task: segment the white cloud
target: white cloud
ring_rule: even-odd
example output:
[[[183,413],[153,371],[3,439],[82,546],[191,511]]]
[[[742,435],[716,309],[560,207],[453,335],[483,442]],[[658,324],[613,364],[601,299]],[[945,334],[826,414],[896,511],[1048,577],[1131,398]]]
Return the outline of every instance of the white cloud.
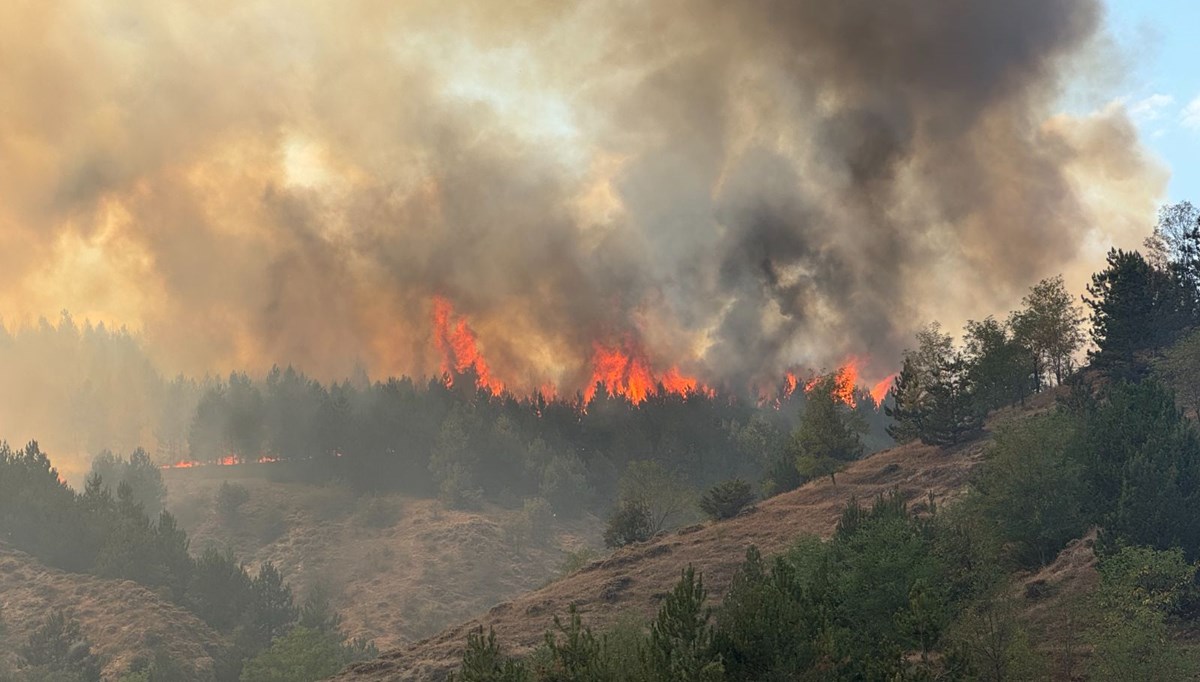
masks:
[[[1174,103],[1174,97],[1168,94],[1156,93],[1137,101],[1133,102],[1128,105],[1128,109],[1132,117],[1144,121],[1152,121],[1161,118],[1163,110]]]
[[[1200,94],[1185,107],[1181,115],[1181,121],[1183,126],[1195,131],[1200,132]]]

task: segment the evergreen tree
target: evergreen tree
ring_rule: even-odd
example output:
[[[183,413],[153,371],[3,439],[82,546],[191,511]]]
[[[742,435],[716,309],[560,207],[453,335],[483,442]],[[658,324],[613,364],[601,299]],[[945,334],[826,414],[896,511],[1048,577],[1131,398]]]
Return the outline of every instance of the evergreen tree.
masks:
[[[794,444],[798,472],[810,479],[826,475],[836,484],[836,472],[842,465],[861,456],[863,452],[861,435],[865,430],[865,425],[856,413],[837,399],[834,392],[837,378],[831,375],[822,379],[808,391],[806,405],[794,438]]]
[[[650,637],[642,653],[643,665],[650,680],[657,682],[707,682],[723,679],[724,670],[719,658],[715,658],[712,649],[713,630],[710,623],[711,609],[705,606],[706,594],[702,579],[690,565],[682,571],[680,580],[666,599],[650,629]]]
[[[1139,353],[1169,343],[1188,320],[1180,289],[1167,272],[1154,269],[1139,253],[1113,249],[1107,256],[1107,269],[1093,275],[1085,302],[1091,310],[1092,338],[1097,349],[1090,354],[1094,364],[1124,377],[1140,374]]]

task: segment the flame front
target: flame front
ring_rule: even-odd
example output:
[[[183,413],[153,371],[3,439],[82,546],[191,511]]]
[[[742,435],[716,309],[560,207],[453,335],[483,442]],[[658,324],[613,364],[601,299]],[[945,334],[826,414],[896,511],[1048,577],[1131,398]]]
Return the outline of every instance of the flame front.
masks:
[[[675,364],[661,373],[656,371],[644,349],[631,335],[619,343],[593,342],[588,383],[578,391],[583,407],[591,403],[601,388],[608,397],[621,397],[637,405],[658,394],[686,396],[691,395],[715,396],[717,392],[694,376],[685,374]],[[474,374],[476,386],[498,396],[505,393],[506,384],[496,377],[479,348],[477,336],[466,317],[455,312],[451,301],[436,295],[433,299],[433,340],[441,356],[441,373],[447,386],[453,386],[456,377],[470,372]],[[852,408],[869,395],[877,406],[881,403],[895,375],[885,378],[868,391],[858,387],[862,361],[851,356],[834,374],[834,398]],[[799,371],[793,369],[786,372],[781,383],[772,388],[760,388],[758,394],[759,404],[773,404],[777,409],[802,386]],[[536,398],[551,401],[563,394],[554,383],[543,383],[531,393]],[[823,377],[818,375],[803,384],[805,393],[811,391]]]
[[[696,378],[682,373],[677,367],[671,367],[661,376],[656,375],[644,354],[630,343],[626,343],[626,348],[595,344],[592,362],[593,369],[590,382],[583,392],[583,404],[591,403],[598,386],[603,386],[609,396],[621,396],[638,405],[662,389],[665,393],[678,395],[701,394],[712,395],[713,391],[699,382]]]
[[[455,374],[461,374],[470,370],[475,374],[477,387],[486,389],[494,395],[500,395],[504,390],[504,384],[495,378],[477,346],[477,337],[465,318],[455,314],[452,304],[443,297],[435,296],[433,302],[434,337],[437,346],[442,355],[441,370],[448,387],[452,386]]]

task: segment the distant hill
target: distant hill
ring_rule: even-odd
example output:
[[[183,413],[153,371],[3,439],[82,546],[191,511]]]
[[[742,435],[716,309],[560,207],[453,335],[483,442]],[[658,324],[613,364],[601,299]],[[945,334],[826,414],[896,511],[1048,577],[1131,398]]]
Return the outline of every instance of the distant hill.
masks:
[[[340,485],[322,486],[269,480],[265,474],[279,475],[269,464],[166,471],[167,505],[190,535],[193,554],[210,547],[229,550],[255,570],[260,562],[273,561],[297,595],[298,604],[317,584],[329,591],[348,635],[373,640],[383,650],[423,638],[495,604],[540,586],[554,578],[568,551],[587,545],[598,546],[601,522],[593,516],[570,520],[555,519],[543,539],[520,537],[521,511],[488,504],[478,511],[447,510],[439,501],[398,495],[362,496]],[[220,485],[226,481],[245,487],[250,497],[233,517],[221,518],[212,502]]]
[[[125,672],[138,656],[151,656],[156,647],[165,649],[175,661],[192,670],[197,680],[212,680],[215,655],[226,645],[220,636],[190,612],[158,596],[152,591],[132,581],[102,579],[90,575],[70,573],[47,567],[28,555],[0,543],[0,614],[4,627],[0,629],[0,658],[11,667],[17,663],[16,652],[53,608],[67,609],[81,624],[83,633],[92,644],[92,650],[105,658],[104,677],[110,680]]]

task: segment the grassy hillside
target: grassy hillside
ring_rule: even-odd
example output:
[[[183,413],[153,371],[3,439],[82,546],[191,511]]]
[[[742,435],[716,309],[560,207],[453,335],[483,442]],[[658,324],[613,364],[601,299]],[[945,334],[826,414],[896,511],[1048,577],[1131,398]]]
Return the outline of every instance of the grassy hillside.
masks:
[[[478,511],[447,510],[440,502],[397,495],[357,496],[346,488],[270,481],[262,477],[243,476],[245,468],[169,471],[167,505],[191,536],[193,553],[212,547],[229,550],[255,568],[260,562],[273,561],[301,598],[318,585],[329,591],[349,636],[373,639],[380,648],[392,647],[424,637],[506,599],[531,590],[554,578],[568,551],[599,543],[599,522],[591,517],[567,521],[553,519],[545,533],[535,538],[524,526],[523,512],[489,505]],[[221,484],[227,480],[247,489],[249,499],[232,515],[219,515],[214,500]]]
[[[83,632],[92,645],[92,650],[106,659],[104,670],[105,679],[115,679],[139,656],[150,657],[156,649],[162,649],[195,674],[195,679],[212,679],[215,653],[226,645],[218,634],[192,614],[131,581],[102,579],[83,574],[69,573],[46,567],[28,555],[0,544],[0,613],[4,627],[0,629],[0,660],[12,667],[16,665],[15,653],[53,608],[67,609],[81,623]]]
[[[931,496],[939,503],[961,494],[974,467],[981,461],[985,438],[949,449],[912,443],[878,453],[851,464],[837,476],[836,486],[825,478],[760,503],[757,508],[729,521],[692,526],[642,544],[627,547],[555,583],[494,606],[485,613],[413,645],[385,652],[379,659],[350,666],[336,680],[440,680],[458,665],[469,631],[480,625],[494,627],[505,648],[516,654],[531,651],[541,640],[554,615],[565,614],[573,604],[588,624],[602,628],[627,612],[650,617],[679,577],[680,567],[691,563],[701,572],[712,597],[719,600],[750,545],[757,545],[765,555],[780,552],[804,534],[828,535],[834,528],[843,508],[853,498],[867,500],[895,488],[917,504]]]

